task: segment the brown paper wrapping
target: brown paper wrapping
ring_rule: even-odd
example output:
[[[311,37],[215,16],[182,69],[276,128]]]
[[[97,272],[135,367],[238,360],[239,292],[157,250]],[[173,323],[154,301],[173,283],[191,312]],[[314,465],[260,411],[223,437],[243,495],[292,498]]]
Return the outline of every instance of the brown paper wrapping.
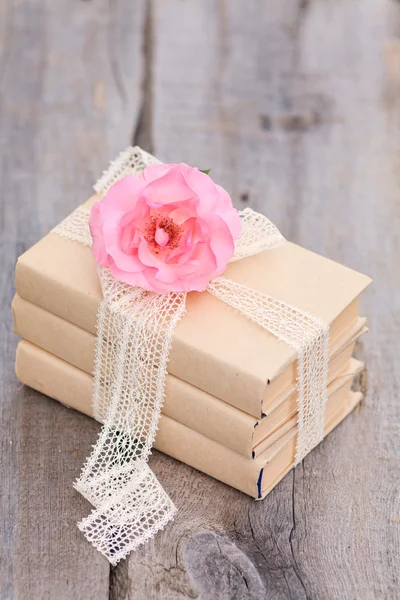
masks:
[[[163,408],[163,413],[190,428],[248,458],[263,451],[279,437],[279,431],[285,433],[296,424],[297,402],[294,381],[276,399],[276,406],[268,416],[259,420],[168,373],[166,384],[166,396]],[[56,356],[90,374],[93,372],[95,337],[74,325],[30,303],[16,295],[12,304],[14,320],[14,331],[23,338]],[[349,363],[354,347],[356,338],[361,334],[364,320],[360,319],[356,326],[347,331],[340,339],[342,347],[338,344],[331,349],[333,356],[330,361],[328,379],[329,384],[328,395],[337,389],[332,383],[340,374],[339,383],[343,383],[345,378],[352,378],[357,367],[355,362]]]
[[[175,329],[169,365],[170,373],[258,418],[268,409],[268,399],[283,390],[296,376],[296,355],[295,351],[208,293],[189,293],[187,303],[187,314]],[[358,296],[371,281],[368,277],[290,243],[282,246],[230,264],[226,272],[227,277],[272,296],[322,318],[329,323],[332,343],[358,319]],[[97,310],[102,296],[91,249],[51,233],[20,257],[16,269],[16,288],[21,297],[94,335]]]
[[[255,498],[264,497],[294,465],[296,437],[295,426],[254,460],[247,459],[170,418],[162,414],[156,439],[155,448]],[[16,362],[16,373],[21,382],[61,402],[86,414],[91,415],[92,376],[25,341],[18,343]],[[362,394],[349,392],[349,383],[337,390],[329,399],[327,405],[325,434],[329,433],[356,405],[362,398]]]

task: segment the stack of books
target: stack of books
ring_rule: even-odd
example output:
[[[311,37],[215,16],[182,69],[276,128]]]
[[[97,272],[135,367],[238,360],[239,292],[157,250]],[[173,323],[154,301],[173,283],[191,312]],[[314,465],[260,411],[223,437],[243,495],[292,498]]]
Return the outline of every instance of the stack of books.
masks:
[[[208,293],[192,293],[188,294],[187,313],[175,330],[168,368],[165,401],[155,444],[155,448],[258,499],[263,498],[294,465],[297,433],[296,354],[294,350]],[[90,248],[68,240],[52,232],[20,257],[16,267],[16,294],[12,304],[15,332],[22,338],[17,347],[16,372],[21,382],[70,407],[92,416],[91,397],[97,311],[102,297],[95,262]],[[288,242],[281,246],[230,264],[225,276],[321,318],[330,326],[329,363],[325,431],[326,435],[352,411],[362,398],[361,392],[351,392],[352,380],[364,365],[352,357],[356,341],[366,330],[366,319],[359,316],[359,296],[371,281],[368,277]],[[97,198],[93,197],[85,204],[89,208]]]

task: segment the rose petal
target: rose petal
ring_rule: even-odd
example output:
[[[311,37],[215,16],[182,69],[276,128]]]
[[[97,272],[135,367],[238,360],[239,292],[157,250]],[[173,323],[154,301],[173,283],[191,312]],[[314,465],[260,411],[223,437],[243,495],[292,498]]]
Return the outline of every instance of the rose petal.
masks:
[[[210,247],[216,259],[217,264],[215,274],[214,272],[214,277],[221,274],[225,271],[226,267],[234,252],[234,241],[228,226],[222,218],[216,215],[209,218],[210,228],[212,231],[210,242]]]
[[[108,255],[105,246],[102,227],[102,220],[100,210],[100,202],[96,202],[93,206],[91,212],[89,220],[89,226],[93,242],[92,248],[94,256],[96,261],[99,265],[104,267],[108,266]]]
[[[155,164],[147,166],[142,172],[140,176],[142,178],[146,185],[157,179],[163,176],[176,166],[176,164],[170,164],[163,163],[159,164]]]
[[[162,177],[153,181],[144,188],[141,195],[150,207],[157,208],[174,203],[187,202],[196,198],[196,195],[190,187],[186,183],[185,179],[179,171],[175,170],[170,170]]]
[[[103,217],[108,216],[110,212],[118,211],[125,214],[133,210],[137,202],[144,184],[140,177],[137,177],[133,175],[127,175],[111,186],[104,196],[101,202],[101,212]]]
[[[117,280],[121,281],[133,286],[140,287],[149,291],[154,291],[148,282],[147,278],[148,274],[145,275],[144,271],[140,272],[126,272],[125,270],[118,268],[116,264],[112,261],[110,261],[110,269],[113,274]]]

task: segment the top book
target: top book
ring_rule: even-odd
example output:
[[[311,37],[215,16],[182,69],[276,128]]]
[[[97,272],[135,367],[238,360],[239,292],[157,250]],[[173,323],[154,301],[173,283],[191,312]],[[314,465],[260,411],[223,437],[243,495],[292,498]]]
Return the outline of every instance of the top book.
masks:
[[[168,367],[170,373],[258,418],[271,397],[296,379],[296,351],[207,292],[190,292],[187,298],[187,313],[175,329]],[[358,318],[358,297],[371,281],[368,277],[289,242],[280,247],[231,263],[224,276],[323,319],[330,327],[330,344],[334,343]],[[97,310],[102,297],[96,266],[91,249],[77,242],[72,242],[51,232],[20,257],[16,267],[16,288],[21,297],[95,335]],[[99,198],[95,196],[84,205],[89,208]]]

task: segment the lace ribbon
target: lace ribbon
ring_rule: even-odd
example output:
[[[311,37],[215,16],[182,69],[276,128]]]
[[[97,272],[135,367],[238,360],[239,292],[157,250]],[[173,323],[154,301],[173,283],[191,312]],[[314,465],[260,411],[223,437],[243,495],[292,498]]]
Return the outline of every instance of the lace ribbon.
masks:
[[[96,507],[78,525],[88,539],[113,565],[151,537],[173,518],[176,508],[148,466],[147,462],[155,437],[164,397],[168,358],[175,326],[185,313],[186,293],[154,294],[117,281],[108,269],[100,268],[99,273],[103,296],[98,313],[96,351],[94,372],[93,409],[95,418],[104,423],[97,442],[74,487]],[[295,464],[299,463],[323,438],[326,399],[329,328],[322,320],[294,307],[223,277],[219,277],[210,282],[208,291],[225,302],[296,350],[298,357],[298,432]],[[235,246],[234,261],[280,245],[285,241],[276,227],[265,217],[248,208],[240,213],[242,220],[242,234]],[[103,195],[112,184],[129,173],[138,174],[149,164],[159,161],[137,147],[127,149],[113,162],[94,187],[97,192]],[[88,246],[92,244],[88,223],[90,211],[84,207],[79,207],[52,231],[61,236]]]

